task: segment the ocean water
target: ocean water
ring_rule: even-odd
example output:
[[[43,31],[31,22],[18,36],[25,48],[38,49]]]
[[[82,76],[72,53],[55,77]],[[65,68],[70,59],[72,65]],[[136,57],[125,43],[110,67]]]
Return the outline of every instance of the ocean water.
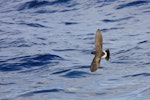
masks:
[[[0,100],[149,100],[150,98],[150,0],[0,0],[0,75]],[[101,60],[99,69],[95,72],[90,72],[90,65],[94,56],[89,53],[95,49],[94,44],[94,37],[95,33],[98,28],[101,29],[103,37],[103,49],[110,49],[111,54],[111,58],[109,61]]]

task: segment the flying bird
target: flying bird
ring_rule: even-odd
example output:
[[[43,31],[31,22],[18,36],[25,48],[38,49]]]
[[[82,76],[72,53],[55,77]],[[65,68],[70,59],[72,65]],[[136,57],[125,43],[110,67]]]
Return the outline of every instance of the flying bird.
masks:
[[[108,61],[110,57],[110,54],[109,49],[108,49],[104,51],[103,50],[103,39],[102,34],[99,28],[96,32],[95,37],[95,45],[96,51],[92,51],[91,54],[95,55],[95,56],[91,64],[91,69],[90,67],[91,72],[95,72],[98,68],[100,64],[101,58],[104,58]]]

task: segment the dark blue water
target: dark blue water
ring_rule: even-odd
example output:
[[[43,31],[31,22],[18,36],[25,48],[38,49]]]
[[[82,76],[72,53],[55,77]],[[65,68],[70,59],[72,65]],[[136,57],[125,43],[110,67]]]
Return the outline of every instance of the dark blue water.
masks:
[[[150,96],[150,4],[149,0],[75,0],[1,0],[0,3],[0,74],[0,100],[149,100]],[[101,61],[100,67],[96,72],[92,73],[90,71],[90,67],[93,57],[90,53],[94,48],[94,38],[95,32],[99,27],[102,31],[103,37],[103,48],[105,49],[109,48],[111,52],[111,58],[108,62],[103,59]]]

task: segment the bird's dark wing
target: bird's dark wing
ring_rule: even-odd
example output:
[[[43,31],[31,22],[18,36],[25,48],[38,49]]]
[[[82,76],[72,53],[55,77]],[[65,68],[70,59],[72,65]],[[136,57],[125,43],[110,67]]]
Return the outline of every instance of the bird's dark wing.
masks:
[[[101,31],[98,29],[96,32],[95,38],[95,42],[96,52],[100,52],[101,54],[102,50],[102,46],[103,40]],[[100,55],[99,55],[100,57],[102,56]]]
[[[95,56],[91,64],[91,69],[90,67],[91,72],[93,72],[97,70],[100,64],[100,62],[101,58],[100,58],[95,55]]]

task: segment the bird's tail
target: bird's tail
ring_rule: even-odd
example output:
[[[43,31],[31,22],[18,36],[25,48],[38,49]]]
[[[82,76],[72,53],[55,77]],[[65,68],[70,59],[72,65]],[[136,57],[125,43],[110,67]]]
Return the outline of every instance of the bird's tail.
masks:
[[[103,51],[104,56],[103,54],[102,58],[104,58],[108,61],[110,58],[110,52],[108,48],[107,50]]]

